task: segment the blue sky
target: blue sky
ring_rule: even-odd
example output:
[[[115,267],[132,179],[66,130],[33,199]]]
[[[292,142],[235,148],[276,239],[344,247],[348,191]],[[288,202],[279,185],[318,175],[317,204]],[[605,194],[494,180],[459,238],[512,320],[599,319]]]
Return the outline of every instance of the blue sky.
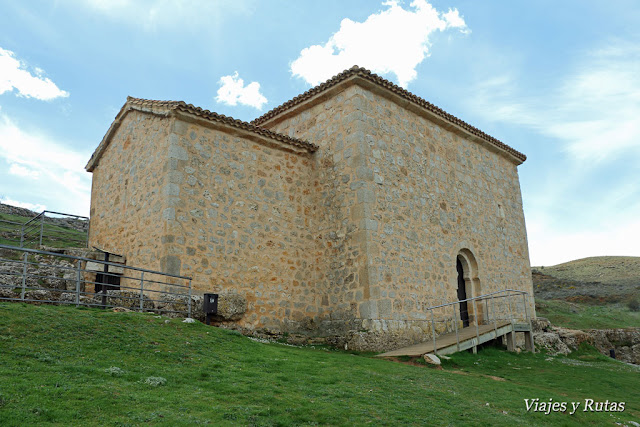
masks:
[[[636,1],[454,1],[377,2],[373,1],[213,1],[111,0],[18,1],[0,0],[0,200],[34,208],[88,215],[91,177],[83,168],[128,96],[185,102],[248,121],[354,64],[361,65],[391,80],[524,153],[529,159],[519,168],[532,265],[550,265],[582,257],[602,255],[640,255],[640,28],[640,4]]]

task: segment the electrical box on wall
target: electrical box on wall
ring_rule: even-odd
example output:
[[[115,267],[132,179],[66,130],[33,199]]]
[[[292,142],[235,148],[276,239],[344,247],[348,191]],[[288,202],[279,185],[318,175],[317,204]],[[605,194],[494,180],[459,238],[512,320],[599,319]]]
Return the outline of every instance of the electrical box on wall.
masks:
[[[218,303],[219,295],[212,293],[204,293],[203,309],[206,319],[206,324],[210,324],[210,316],[217,314],[218,307]]]

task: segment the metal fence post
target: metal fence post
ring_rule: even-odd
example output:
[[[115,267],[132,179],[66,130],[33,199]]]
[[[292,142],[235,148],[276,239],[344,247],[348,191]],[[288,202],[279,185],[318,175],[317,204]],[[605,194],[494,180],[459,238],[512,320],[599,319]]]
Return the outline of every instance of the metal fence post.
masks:
[[[41,219],[41,223],[39,241],[39,247],[43,246],[42,245],[43,235],[43,231],[45,212],[47,211],[43,211],[42,214]]]
[[[27,269],[27,259],[28,253],[24,251],[23,270],[22,283],[21,298],[24,302],[25,296],[26,287]]]
[[[453,307],[454,317],[454,324],[456,336],[457,350],[458,351],[460,351],[459,335],[458,328],[458,323],[456,312],[456,304],[453,304],[452,307]]]
[[[86,237],[85,242],[87,249],[89,246],[89,241],[90,223],[90,219],[88,219],[87,222]]]
[[[512,324],[514,323],[513,314],[511,306],[511,300],[510,302],[511,295],[509,292],[506,297],[508,302],[509,315],[509,319]]]
[[[430,310],[431,314],[431,327],[432,331],[433,347],[433,352],[437,357],[436,343],[436,339],[434,323],[434,317],[433,310]]]
[[[497,318],[496,314],[494,297],[492,296],[491,298],[492,304],[494,307],[493,311],[494,313],[493,319],[494,323],[494,330],[496,334],[496,339],[497,337]]]
[[[523,298],[525,306],[525,312],[526,320],[528,321],[529,329],[529,334],[525,333],[525,340],[529,339],[529,343],[532,352],[535,352],[535,346],[533,336],[532,319],[529,317],[527,305],[528,294],[524,292],[523,297]]]
[[[21,230],[20,242],[20,246],[21,248],[23,247],[24,237],[24,225],[22,225]]]
[[[189,283],[188,302],[188,317],[191,318],[192,316],[192,282],[190,278]]]
[[[480,344],[479,341],[479,322],[477,308],[476,299],[473,299],[473,304],[475,321],[476,329],[477,342],[476,347]]]
[[[490,320],[488,306],[488,299],[486,298],[484,299],[485,303],[485,310],[484,317],[486,320],[486,322],[484,323],[489,324],[490,322]]]
[[[76,285],[76,307],[79,307],[80,303],[80,291],[81,271],[81,262],[78,258],[77,262],[77,266]]]
[[[144,272],[145,271],[141,272],[140,285],[140,300],[139,307],[141,312],[143,311],[144,299],[144,292],[143,294],[144,286]]]

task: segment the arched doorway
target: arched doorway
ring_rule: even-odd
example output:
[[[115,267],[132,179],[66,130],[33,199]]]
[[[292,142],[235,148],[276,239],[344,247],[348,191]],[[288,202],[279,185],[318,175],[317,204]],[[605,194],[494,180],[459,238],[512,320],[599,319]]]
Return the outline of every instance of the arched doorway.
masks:
[[[478,275],[478,267],[475,256],[469,249],[461,249],[456,257],[457,283],[457,296],[459,301],[476,297],[481,296],[481,287]],[[464,328],[473,323],[481,324],[483,320],[482,302],[467,301],[459,303],[460,318]]]
[[[458,285],[457,292],[458,301],[463,301],[459,303],[460,320],[463,322],[463,327],[469,327],[469,319],[468,304],[466,300],[467,296],[464,276],[464,272],[462,264],[458,257],[456,261],[456,266],[458,275],[457,280]]]

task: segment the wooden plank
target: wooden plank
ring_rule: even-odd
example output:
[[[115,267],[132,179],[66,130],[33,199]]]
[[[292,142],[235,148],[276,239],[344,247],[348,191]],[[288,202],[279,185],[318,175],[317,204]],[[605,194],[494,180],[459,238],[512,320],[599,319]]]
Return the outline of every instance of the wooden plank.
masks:
[[[514,331],[517,332],[530,332],[531,330],[531,325],[527,323],[515,323],[514,326]]]
[[[472,346],[477,345],[490,340],[496,338],[496,332],[493,324],[489,325],[483,325],[479,326],[478,330],[480,337],[480,341],[478,344],[475,325],[459,330],[460,351]],[[377,355],[377,357],[418,356],[434,352],[433,340],[428,341]],[[447,349],[446,354],[450,354],[457,351],[457,343],[455,331],[437,337],[436,342],[436,351]],[[504,335],[507,331],[512,331],[511,323],[507,322],[502,322],[497,324],[498,332],[497,336]],[[451,352],[452,348],[456,351]]]

